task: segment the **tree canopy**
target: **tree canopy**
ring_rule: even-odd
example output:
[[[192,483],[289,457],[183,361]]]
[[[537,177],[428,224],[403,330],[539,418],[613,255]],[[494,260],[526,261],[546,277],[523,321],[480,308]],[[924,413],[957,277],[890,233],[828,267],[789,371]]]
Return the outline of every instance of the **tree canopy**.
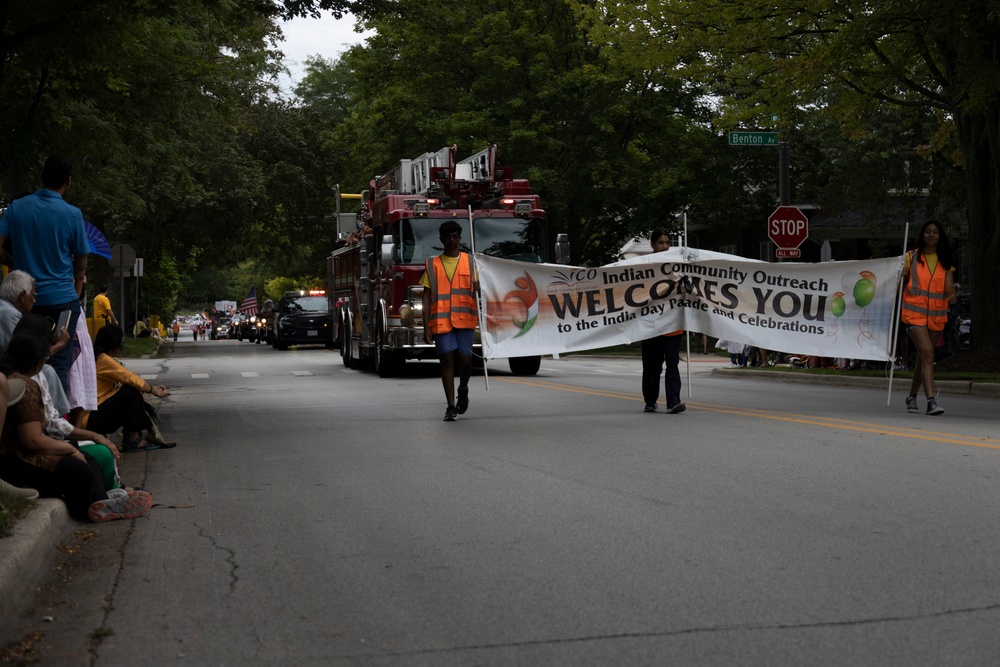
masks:
[[[971,251],[977,344],[992,349],[1000,348],[1000,320],[994,311],[1000,279],[1000,66],[1000,13],[994,0],[974,0],[957,5],[943,2],[896,3],[865,0],[794,0],[778,3],[756,0],[703,0],[654,0],[640,5],[602,0],[591,6],[581,3],[596,41],[622,66],[659,71],[665,78],[703,82],[717,103],[717,114],[724,126],[744,122],[766,123],[776,114],[784,128],[800,126],[819,113],[834,117],[846,132],[861,136],[871,131],[870,118],[885,105],[924,110],[937,115],[938,125],[929,136],[915,137],[906,149],[953,164],[963,171]]]
[[[231,3],[82,0],[73,3],[15,0],[0,15],[0,183],[8,196],[36,187],[40,165],[49,152],[73,156],[77,174],[69,197],[111,240],[139,247],[151,279],[142,297],[155,312],[219,298],[240,299],[254,282],[259,290],[316,280],[335,241],[333,186],[355,193],[399,161],[455,143],[465,155],[497,143],[502,164],[531,181],[549,215],[550,231],[570,234],[574,263],[604,264],[628,238],[673,224],[682,210],[702,228],[738,231],[762,223],[774,205],[778,182],[773,153],[728,150],[724,131],[737,127],[777,128],[795,144],[810,166],[792,165],[800,198],[864,210],[871,221],[896,215],[886,193],[920,186],[929,213],[967,211],[977,343],[997,347],[995,306],[1000,256],[998,177],[1000,95],[995,0],[973,0],[957,8],[940,3],[878,3],[865,0],[704,0],[655,0],[637,5],[611,0],[292,0]],[[335,59],[312,57],[290,100],[283,97],[275,81],[282,67],[280,21],[322,13],[351,14],[374,35]]]

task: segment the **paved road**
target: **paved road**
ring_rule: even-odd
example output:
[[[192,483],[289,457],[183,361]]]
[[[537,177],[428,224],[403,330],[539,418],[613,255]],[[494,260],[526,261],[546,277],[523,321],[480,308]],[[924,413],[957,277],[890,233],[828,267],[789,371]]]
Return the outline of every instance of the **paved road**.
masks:
[[[1000,657],[1000,524],[995,517],[1000,496],[996,404],[984,398],[944,396],[945,417],[908,415],[897,392],[887,408],[885,390],[791,384],[709,376],[710,364],[695,364],[686,414],[642,414],[639,361],[577,358],[545,362],[537,378],[515,378],[498,370],[485,393],[482,377],[474,381],[470,412],[456,423],[444,423],[442,395],[434,364],[410,364],[402,377],[387,379],[344,369],[337,354],[320,348],[281,351],[237,341],[180,343],[170,358],[132,362],[129,366],[175,390],[162,409],[164,430],[182,443],[172,450],[129,456],[126,478],[151,490],[160,505],[142,520],[109,524],[78,536],[55,581],[21,622],[20,634],[43,629],[42,665],[560,665],[995,664]]]

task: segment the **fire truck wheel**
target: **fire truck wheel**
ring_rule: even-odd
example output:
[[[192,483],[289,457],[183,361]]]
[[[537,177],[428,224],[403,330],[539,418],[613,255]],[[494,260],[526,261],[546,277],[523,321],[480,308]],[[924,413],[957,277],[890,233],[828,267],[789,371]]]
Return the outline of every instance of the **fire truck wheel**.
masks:
[[[384,378],[393,376],[396,372],[397,361],[395,353],[387,352],[384,348],[384,335],[379,325],[375,350],[375,370],[380,377]]]
[[[350,368],[351,366],[350,358],[351,348],[350,343],[351,337],[350,324],[346,317],[341,327],[340,326],[341,354],[343,363],[345,367]]]
[[[534,376],[539,371],[541,360],[541,356],[531,356],[529,357],[512,357],[508,360],[511,373],[516,376]]]

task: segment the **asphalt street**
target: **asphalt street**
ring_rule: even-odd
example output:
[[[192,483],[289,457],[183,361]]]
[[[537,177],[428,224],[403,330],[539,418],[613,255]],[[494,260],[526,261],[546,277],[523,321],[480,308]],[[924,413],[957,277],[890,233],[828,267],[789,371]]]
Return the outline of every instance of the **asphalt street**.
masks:
[[[502,364],[473,380],[470,411],[454,423],[441,422],[445,406],[435,363],[410,364],[396,379],[345,369],[337,352],[310,347],[282,352],[244,342],[179,343],[169,357],[128,362],[134,370],[173,389],[161,410],[163,431],[181,444],[175,449],[132,455],[124,463],[125,480],[150,490],[159,506],[139,520],[78,528],[34,603],[7,626],[15,638],[43,631],[36,645],[40,665],[557,665],[994,664],[1000,657],[1000,570],[997,566],[1000,457],[995,397],[942,394],[943,417],[906,414],[900,384],[890,398],[886,387],[786,383],[711,371],[727,364],[721,360],[693,362],[685,414],[642,413],[639,359],[570,358],[545,361],[537,377],[513,378]]]

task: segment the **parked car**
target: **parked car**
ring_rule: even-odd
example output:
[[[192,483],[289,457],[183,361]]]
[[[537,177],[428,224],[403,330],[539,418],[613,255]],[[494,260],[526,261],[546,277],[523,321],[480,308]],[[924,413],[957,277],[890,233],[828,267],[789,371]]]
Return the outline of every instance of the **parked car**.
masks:
[[[325,290],[301,290],[287,292],[279,301],[274,319],[272,345],[275,349],[284,350],[291,345],[305,345],[322,344],[329,348],[334,347],[332,318]]]

